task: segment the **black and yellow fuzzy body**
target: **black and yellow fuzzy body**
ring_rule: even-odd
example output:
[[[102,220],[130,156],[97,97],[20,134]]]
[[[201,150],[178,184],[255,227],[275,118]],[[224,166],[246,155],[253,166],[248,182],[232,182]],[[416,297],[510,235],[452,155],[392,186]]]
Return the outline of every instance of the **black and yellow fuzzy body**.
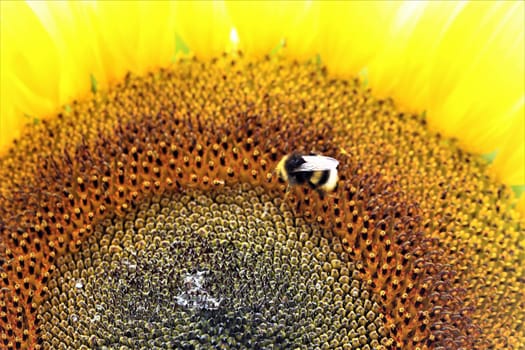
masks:
[[[338,176],[337,167],[339,163],[336,159],[319,155],[312,154],[308,155],[304,155],[295,153],[284,156],[278,164],[276,170],[279,176],[291,186],[308,184],[313,189],[315,189],[322,194],[326,192],[330,192],[336,189],[339,177]]]

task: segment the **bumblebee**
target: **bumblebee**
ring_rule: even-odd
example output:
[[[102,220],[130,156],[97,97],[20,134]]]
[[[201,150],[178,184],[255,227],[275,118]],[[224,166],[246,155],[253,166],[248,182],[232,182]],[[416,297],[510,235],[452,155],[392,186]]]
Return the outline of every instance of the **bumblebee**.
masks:
[[[312,154],[308,155],[303,155],[296,153],[292,153],[283,157],[277,165],[276,170],[280,178],[287,182],[290,186],[307,184],[313,189],[317,190],[321,195],[326,192],[330,192],[336,189],[338,180],[338,174],[337,167],[339,163],[336,159],[319,155]]]

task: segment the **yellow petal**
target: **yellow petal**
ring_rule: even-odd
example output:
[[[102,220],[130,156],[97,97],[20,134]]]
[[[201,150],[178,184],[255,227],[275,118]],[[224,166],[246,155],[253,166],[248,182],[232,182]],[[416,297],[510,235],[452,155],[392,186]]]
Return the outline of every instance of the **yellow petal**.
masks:
[[[238,32],[240,41],[239,47],[242,51],[252,55],[260,56],[269,53],[284,40],[288,38],[289,33],[293,32],[297,34],[296,27],[300,25],[304,15],[309,12],[309,3],[300,1],[285,1],[281,2],[261,1],[248,2],[238,1],[226,1],[227,9]],[[312,47],[307,42],[305,48],[312,51]]]
[[[191,2],[181,1],[175,3],[176,23],[176,31],[182,37],[184,41],[191,49],[194,54],[199,57],[211,57],[216,56],[222,53],[226,50],[231,49],[230,33],[233,27],[224,2],[220,1],[205,1]]]
[[[387,45],[387,36],[392,34],[388,30],[397,10],[400,6],[401,2],[353,1],[346,2],[330,2],[324,3],[320,10],[319,33],[319,51],[323,63],[327,65],[332,74],[349,77],[357,74],[368,65],[375,55]]]
[[[318,1],[307,1],[303,3],[299,2],[293,2],[289,11],[291,18],[287,19],[287,28],[282,29],[286,31],[284,37],[285,41],[286,55],[292,58],[303,60],[311,59],[319,53],[319,46],[322,40],[319,35],[319,29],[321,18],[322,3]]]
[[[5,152],[12,139],[19,137],[23,122],[22,118],[18,118],[16,113],[14,104],[12,103],[13,99],[12,88],[6,78],[6,73],[1,65],[0,70],[0,92],[1,90],[0,99],[0,156]]]
[[[516,118],[513,122],[509,124],[509,128],[510,132],[506,135],[506,139],[502,140],[502,145],[492,165],[492,170],[496,174],[497,180],[510,185],[525,185],[525,110],[522,104],[521,109],[518,113],[523,117],[521,118]]]
[[[499,149],[502,140],[507,140],[511,131],[509,127],[515,119],[523,118],[523,100],[525,96],[525,88],[524,78],[525,47],[523,14],[525,11],[524,2],[490,3],[469,3],[458,16],[455,25],[451,26],[443,42],[436,58],[440,62],[435,64],[438,68],[431,75],[429,80],[439,82],[433,85],[427,103],[429,107],[431,125],[436,125],[447,135],[458,137],[465,149],[478,153],[486,153]],[[453,54],[454,59],[448,63],[446,58]]]
[[[20,2],[1,2],[0,6],[1,14],[0,25],[1,85],[0,98],[1,104],[0,127],[0,148],[6,145],[13,137],[18,135],[20,126],[24,123],[23,115],[40,116],[52,113],[59,104],[59,91],[57,81],[59,76],[60,54],[57,49],[54,42],[36,15],[26,3]]]
[[[96,46],[97,57],[103,70],[99,74],[95,74],[97,80],[112,82],[119,80],[129,71],[141,74],[155,67],[164,66],[173,58],[175,50],[175,37],[174,33],[175,23],[174,5],[170,2],[160,1],[145,2],[141,1],[103,1],[84,6],[91,25],[90,35]]]

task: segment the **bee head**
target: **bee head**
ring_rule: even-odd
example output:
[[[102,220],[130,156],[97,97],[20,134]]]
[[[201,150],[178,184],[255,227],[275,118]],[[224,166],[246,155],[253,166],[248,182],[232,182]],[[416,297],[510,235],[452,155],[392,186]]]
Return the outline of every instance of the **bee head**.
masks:
[[[289,154],[291,155],[286,156],[286,159],[284,163],[284,169],[289,173],[293,173],[298,167],[306,162],[300,154],[296,153]]]

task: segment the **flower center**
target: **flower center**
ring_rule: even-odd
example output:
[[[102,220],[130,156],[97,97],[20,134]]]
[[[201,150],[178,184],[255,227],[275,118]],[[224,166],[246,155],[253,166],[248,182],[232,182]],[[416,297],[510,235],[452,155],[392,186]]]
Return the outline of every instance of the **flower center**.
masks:
[[[329,232],[294,217],[292,212],[280,210],[278,197],[273,198],[260,187],[252,188],[246,184],[207,193],[191,190],[155,197],[142,203],[136,212],[128,213],[125,218],[115,217],[101,222],[76,254],[66,254],[57,261],[59,268],[49,283],[51,295],[38,312],[42,319],[44,346],[57,348],[62,344],[72,348],[109,346],[190,348],[201,346],[252,348],[307,346],[335,347],[350,344],[375,348],[393,343],[386,335],[380,307],[367,290],[338,237]]]

